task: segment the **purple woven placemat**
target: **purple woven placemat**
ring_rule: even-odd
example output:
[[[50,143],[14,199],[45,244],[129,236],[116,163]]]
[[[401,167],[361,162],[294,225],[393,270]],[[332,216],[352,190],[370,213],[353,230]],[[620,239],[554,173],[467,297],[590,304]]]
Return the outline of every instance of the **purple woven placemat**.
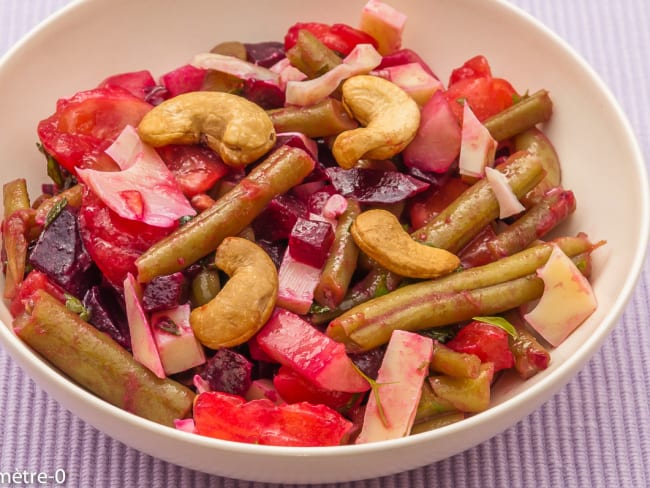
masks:
[[[579,374],[551,400],[525,419],[496,437],[461,454],[416,470],[383,478],[329,486],[368,488],[445,487],[650,487],[650,311],[648,305],[650,271],[647,262],[638,288],[617,327],[601,349]],[[102,487],[228,487],[232,488],[277,486],[216,477],[179,467],[156,459],[129,448],[92,428],[62,408],[28,378],[5,352],[0,348],[0,369],[2,373],[0,395],[0,474],[19,472],[42,472],[52,476],[65,474],[65,486]],[[599,74],[619,101],[639,139],[646,161],[650,161],[650,58],[650,4],[645,0],[510,0],[540,20],[572,45]],[[0,55],[4,53],[36,24],[67,4],[68,0],[0,0]],[[48,485],[57,486],[53,478]]]

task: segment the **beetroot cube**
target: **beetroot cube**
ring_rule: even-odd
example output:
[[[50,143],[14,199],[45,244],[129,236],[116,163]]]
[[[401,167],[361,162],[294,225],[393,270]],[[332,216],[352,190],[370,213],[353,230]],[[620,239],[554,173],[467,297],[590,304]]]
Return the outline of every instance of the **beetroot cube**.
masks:
[[[271,200],[271,201],[260,215],[253,221],[252,225],[257,239],[272,241],[283,239],[288,239],[295,224],[298,218],[303,218],[307,216],[308,212],[307,206],[297,198],[288,194],[282,194]]]
[[[320,269],[324,264],[327,257],[334,238],[334,232],[330,223],[319,221],[313,221],[299,218],[292,230],[289,240],[289,251],[292,257],[298,261]]]
[[[155,278],[146,285],[143,291],[143,298],[142,303],[144,310],[148,313],[171,309],[186,302],[189,297],[189,284],[187,279],[182,272],[177,272],[172,274],[160,276]]]

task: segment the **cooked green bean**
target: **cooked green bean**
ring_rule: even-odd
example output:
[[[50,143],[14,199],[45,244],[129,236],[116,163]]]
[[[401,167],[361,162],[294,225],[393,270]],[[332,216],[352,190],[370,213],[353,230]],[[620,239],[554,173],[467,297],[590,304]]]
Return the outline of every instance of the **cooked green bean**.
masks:
[[[523,97],[519,101],[508,108],[486,120],[484,124],[490,133],[492,137],[498,141],[503,141],[523,132],[531,128],[540,123],[548,122],[552,114],[553,105],[547,90],[541,90],[531,95]]]
[[[340,101],[333,98],[327,98],[321,102],[307,107],[289,106],[267,111],[277,133],[286,132],[301,132],[311,138],[326,137],[336,135],[346,130],[354,129],[358,126],[357,122],[349,116]]]

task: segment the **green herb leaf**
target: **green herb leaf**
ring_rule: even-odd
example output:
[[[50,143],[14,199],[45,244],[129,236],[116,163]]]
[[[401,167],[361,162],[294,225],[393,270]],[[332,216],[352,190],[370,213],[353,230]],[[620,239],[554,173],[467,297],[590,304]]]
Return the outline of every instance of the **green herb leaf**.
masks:
[[[382,279],[380,283],[378,283],[376,289],[375,288],[374,298],[376,298],[380,297],[389,293],[389,290],[386,284],[385,279]]]
[[[52,222],[53,222],[65,207],[68,203],[67,198],[63,197],[55,203],[55,205],[51,208],[46,217],[45,222],[46,227]]]
[[[70,294],[66,293],[64,296],[66,300],[65,305],[68,310],[74,313],[79,315],[82,320],[87,321],[90,319],[90,314],[89,310],[85,307],[79,299]]]
[[[498,316],[493,316],[491,317],[473,317],[472,321],[473,320],[495,326],[501,328],[514,338],[516,339],[519,336],[515,328],[509,321],[502,317]]]
[[[168,317],[163,317],[156,325],[156,327],[164,331],[173,335],[180,336],[181,332],[179,327],[172,319]]]
[[[179,226],[182,226],[186,224],[193,219],[193,216],[189,215],[187,215],[179,218]]]
[[[319,304],[314,302],[311,306],[309,312],[309,313],[314,314],[318,314],[330,312],[331,310],[329,307],[325,306]]]
[[[451,325],[449,326],[437,327],[429,329],[418,331],[419,334],[428,337],[441,343],[445,343],[452,339],[456,335],[458,328],[456,325]]]

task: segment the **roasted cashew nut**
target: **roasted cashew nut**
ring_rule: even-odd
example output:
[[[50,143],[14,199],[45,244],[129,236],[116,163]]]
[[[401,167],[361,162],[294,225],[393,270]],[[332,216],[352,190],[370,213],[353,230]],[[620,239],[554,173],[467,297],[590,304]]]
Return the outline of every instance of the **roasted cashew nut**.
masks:
[[[228,93],[201,91],[182,94],[162,102],[145,115],[138,127],[139,136],[147,144],[157,147],[173,144],[193,144],[204,142],[220,156],[224,163],[234,167],[242,167],[260,158],[275,144],[276,136],[273,124],[264,109],[242,97]]]
[[[401,276],[424,279],[437,277],[453,272],[461,263],[457,256],[443,249],[428,246],[413,240],[393,214],[385,210],[373,209],[362,213],[356,218],[350,230],[353,238],[358,247],[381,266]]]
[[[342,85],[342,101],[345,108],[363,127],[343,132],[337,136],[332,149],[333,155],[340,166],[346,169],[353,167],[361,158],[376,159],[388,159],[400,152],[410,143],[415,136],[420,122],[420,110],[414,100],[402,89],[390,81],[372,75],[358,75],[347,79]]]
[[[278,292],[278,277],[276,267],[266,252],[256,244],[246,239],[238,237],[227,237],[216,250],[215,265],[231,277],[219,292],[209,303],[193,309],[190,315],[190,324],[199,342],[211,349],[231,347],[244,343],[254,335],[268,320],[274,308]]]

